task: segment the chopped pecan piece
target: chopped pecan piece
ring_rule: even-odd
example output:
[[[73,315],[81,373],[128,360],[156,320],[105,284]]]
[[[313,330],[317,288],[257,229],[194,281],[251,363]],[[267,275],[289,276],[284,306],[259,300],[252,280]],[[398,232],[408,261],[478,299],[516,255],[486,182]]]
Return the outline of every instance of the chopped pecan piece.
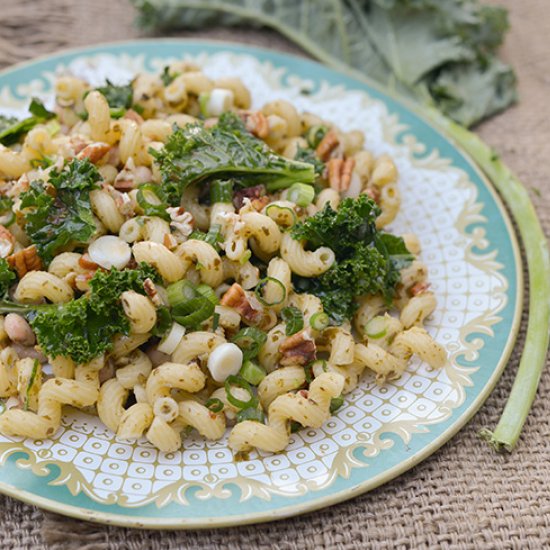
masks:
[[[144,120],[136,111],[132,109],[128,109],[124,115],[123,119],[126,119],[131,120],[135,122],[139,125],[143,123],[145,121]]]
[[[279,351],[282,355],[280,362],[281,365],[305,365],[316,359],[316,347],[315,342],[306,329],[305,329],[289,337],[282,342],[279,347]]]
[[[253,308],[243,288],[238,283],[234,283],[226,292],[222,297],[221,301],[221,305],[233,308],[238,312],[246,323],[251,324],[255,324],[260,323],[263,317],[263,312]]]
[[[352,157],[345,160],[333,158],[329,160],[327,168],[328,172],[328,178],[331,188],[340,192],[345,191],[349,188],[351,180],[353,169],[355,165],[355,161]]]
[[[269,197],[265,196],[262,197],[258,199],[254,199],[251,201],[251,205],[257,212],[261,212],[269,203],[270,201]]]
[[[81,268],[88,270],[97,270],[99,267],[99,265],[91,260],[89,254],[85,253],[79,258],[78,263]]]
[[[378,204],[379,204],[380,196],[380,192],[379,188],[375,187],[367,187],[363,192]]]
[[[241,112],[241,116],[244,120],[246,129],[254,135],[260,139],[264,139],[268,136],[269,132],[269,126],[268,121],[266,117],[263,113],[259,111],[254,112],[246,111]]]
[[[430,283],[426,282],[419,282],[415,284],[409,289],[410,296],[417,296],[427,291],[430,286]]]
[[[102,142],[96,142],[86,146],[78,153],[77,158],[81,160],[85,159],[85,158],[89,159],[91,163],[95,164],[98,162],[110,151],[111,147],[109,144]]]
[[[163,303],[159,295],[155,285],[149,277],[144,280],[143,286],[144,290],[155,306],[159,307],[163,305]]]
[[[331,153],[339,146],[339,141],[335,131],[329,130],[318,145],[315,152],[318,157],[323,161],[327,161]]]
[[[234,194],[233,199],[233,205],[235,206],[236,210],[240,210],[244,204],[245,198],[249,198],[253,201],[265,197],[265,186],[262,184],[254,186],[237,190]]]
[[[19,278],[22,278],[27,272],[42,269],[42,262],[38,254],[37,247],[33,245],[8,256],[7,260],[9,264],[17,273]]]
[[[2,225],[0,225],[0,258],[5,258],[10,255],[13,250],[15,242],[15,238],[11,232]]]

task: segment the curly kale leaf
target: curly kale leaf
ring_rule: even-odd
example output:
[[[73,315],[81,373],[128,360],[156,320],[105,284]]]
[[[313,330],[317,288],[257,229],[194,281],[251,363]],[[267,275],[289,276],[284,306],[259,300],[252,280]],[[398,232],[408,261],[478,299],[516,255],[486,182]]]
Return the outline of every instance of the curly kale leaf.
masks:
[[[113,109],[131,109],[133,102],[133,89],[131,83],[124,85],[115,85],[107,78],[104,86],[96,88],[106,99],[110,108]]]
[[[294,161],[295,160],[313,165],[315,173],[318,176],[322,175],[325,167],[325,163],[320,159],[316,155],[314,150],[309,148],[305,148],[298,146],[297,151],[294,157]]]
[[[16,273],[10,269],[8,262],[4,258],[0,258],[0,299],[7,299],[9,289],[16,279]]]
[[[19,121],[15,118],[11,117],[0,117],[0,144],[7,146],[15,144],[35,126],[48,120],[55,117],[55,113],[48,111],[42,103],[37,99],[33,98],[29,107],[29,111],[32,116]]]
[[[87,160],[74,159],[61,171],[52,171],[50,175],[51,187],[46,188],[42,182],[35,181],[31,183],[30,189],[21,195],[21,208],[24,214],[26,232],[33,243],[37,245],[40,256],[47,263],[59,252],[68,247],[88,242],[96,230],[90,204],[90,191],[98,187],[97,183],[101,180],[101,176],[93,164]]]
[[[336,261],[330,269],[317,278],[295,278],[294,282],[297,292],[309,292],[321,298],[325,312],[330,316],[333,323],[340,324],[346,319],[351,318],[357,309],[357,298],[365,295],[382,294],[388,302],[392,299],[396,286],[400,280],[400,270],[407,266],[412,258],[401,237],[377,231],[375,223],[380,211],[376,204],[364,194],[356,199],[345,199],[336,212],[328,204],[324,210],[296,225],[292,229],[292,237],[299,240],[304,240],[313,248],[328,246],[335,252]]]
[[[189,185],[199,182],[205,182],[214,178],[235,178],[239,186],[246,187],[264,183],[269,191],[285,188],[296,182],[313,183],[315,179],[314,165],[287,159],[271,151],[266,144],[247,131],[242,121],[233,113],[224,113],[214,127],[206,128],[200,123],[176,129],[164,147],[159,151],[150,150],[162,172],[162,190],[166,201],[172,205],[179,205],[182,193]]]
[[[128,335],[130,329],[129,322],[120,305],[120,296],[124,291],[131,290],[144,294],[143,283],[148,278],[155,280],[158,276],[152,267],[141,263],[137,269],[119,271],[114,269],[108,272],[98,271],[90,281],[90,293],[68,303],[36,306],[32,305],[25,306],[3,302],[0,306],[0,312],[12,311],[25,312],[29,314],[30,323],[36,335],[38,343],[45,354],[51,357],[68,356],[78,363],[85,363],[111,349],[113,337],[118,334]]]
[[[319,297],[323,304],[324,311],[330,316],[333,323],[340,324],[346,319],[351,318],[357,309],[357,296],[381,293],[390,297],[392,291],[399,279],[399,272],[393,269],[390,259],[382,253],[372,244],[366,245],[361,243],[356,246],[353,255],[334,264],[329,270],[319,277],[310,279],[301,278],[294,282],[299,291],[306,291]]]
[[[356,199],[348,198],[343,200],[337,210],[332,209],[329,203],[321,212],[293,226],[291,234],[294,239],[307,241],[310,247],[315,248],[326,246],[333,248],[339,257],[347,257],[354,249],[357,244],[363,242],[371,242],[376,234],[376,218],[380,214],[380,210],[376,203],[365,194]]]

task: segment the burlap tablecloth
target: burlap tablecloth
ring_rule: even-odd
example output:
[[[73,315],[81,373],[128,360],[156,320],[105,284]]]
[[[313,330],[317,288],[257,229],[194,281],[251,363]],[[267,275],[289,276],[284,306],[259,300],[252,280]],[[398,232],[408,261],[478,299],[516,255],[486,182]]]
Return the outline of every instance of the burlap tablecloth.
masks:
[[[1,507],[0,548],[112,549],[211,548],[272,548],[291,549],[314,548],[537,548],[550,547],[550,429],[548,423],[550,412],[550,370],[544,374],[535,404],[517,449],[510,455],[497,455],[478,439],[477,432],[483,426],[494,426],[511,388],[524,338],[526,313],[521,332],[508,368],[491,396],[469,425],[434,455],[412,470],[373,492],[324,510],[274,523],[217,530],[184,532],[131,530],[90,524],[49,514],[9,498],[0,497]],[[507,0],[498,2],[509,9],[512,27],[502,55],[515,66],[519,79],[520,103],[477,129],[481,136],[497,150],[530,190],[547,235],[550,229],[548,162],[550,158],[550,8],[547,0]],[[134,12],[125,0],[3,0],[0,4],[0,66],[52,52],[59,48],[139,37],[141,33],[133,27]],[[199,33],[179,33],[183,36],[211,37],[257,44],[293,52],[299,51],[283,39],[266,31],[234,31],[215,29]]]

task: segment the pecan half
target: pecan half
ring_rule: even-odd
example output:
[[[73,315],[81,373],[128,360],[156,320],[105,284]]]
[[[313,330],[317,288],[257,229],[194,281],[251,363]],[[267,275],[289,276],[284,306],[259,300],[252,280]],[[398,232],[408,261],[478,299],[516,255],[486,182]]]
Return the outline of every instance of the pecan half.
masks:
[[[238,283],[234,283],[226,292],[222,297],[221,301],[221,305],[233,308],[238,312],[246,323],[251,324],[257,324],[261,322],[263,317],[263,312],[253,308],[247,297],[247,296],[244,290]]]
[[[329,160],[327,167],[328,173],[328,179],[331,188],[340,192],[345,191],[349,188],[351,180],[353,169],[355,165],[355,161],[352,157],[345,160],[333,158]]]
[[[330,154],[339,146],[339,141],[335,131],[329,130],[318,145],[315,151],[317,156],[324,161],[328,160]]]
[[[305,329],[289,337],[282,342],[279,347],[279,351],[282,355],[280,362],[281,365],[305,365],[316,359],[316,347],[315,342],[306,329]]]
[[[36,246],[32,245],[7,257],[8,264],[17,272],[19,278],[22,278],[27,272],[42,269],[42,262],[38,254]]]
[[[96,142],[86,146],[78,153],[77,158],[81,160],[85,159],[89,159],[91,163],[95,164],[98,162],[110,151],[111,147],[109,144],[102,142]]]

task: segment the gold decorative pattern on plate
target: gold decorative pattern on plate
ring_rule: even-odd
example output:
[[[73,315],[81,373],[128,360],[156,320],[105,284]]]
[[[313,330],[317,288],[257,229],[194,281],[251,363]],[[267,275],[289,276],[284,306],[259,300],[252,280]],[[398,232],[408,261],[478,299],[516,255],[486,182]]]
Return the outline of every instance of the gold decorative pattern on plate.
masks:
[[[50,440],[38,441],[0,436],[0,465],[12,454],[22,452],[28,456],[17,460],[17,466],[40,476],[49,475],[52,463],[61,470],[51,485],[64,485],[74,496],[82,492],[100,503],[136,508],[154,502],[159,508],[173,502],[187,504],[186,490],[197,486],[196,499],[227,498],[232,494],[226,484],[237,484],[243,501],[253,496],[268,500],[274,495],[297,496],[328,487],[339,476],[348,478],[353,468],[365,468],[377,456],[394,445],[393,439],[381,435],[393,433],[407,443],[415,433],[428,432],[431,425],[445,421],[463,402],[476,366],[460,366],[459,359],[474,365],[484,341],[472,334],[492,335],[493,326],[500,321],[499,313],[506,305],[507,282],[495,250],[484,252],[489,247],[483,226],[487,223],[476,186],[436,150],[428,150],[384,105],[361,91],[323,83],[315,90],[312,82],[248,55],[221,53],[192,57],[211,76],[240,75],[250,89],[256,105],[281,97],[294,103],[299,110],[312,111],[338,124],[343,130],[366,129],[366,147],[376,154],[389,153],[395,160],[401,174],[402,210],[392,228],[396,233],[417,232],[423,246],[422,258],[429,266],[432,286],[439,304],[426,327],[449,352],[450,363],[438,372],[415,359],[401,379],[379,388],[368,375],[346,398],[346,404],[320,430],[306,429],[293,435],[288,449],[277,456],[259,452],[251,453],[249,461],[235,462],[225,440],[210,442],[194,435],[186,439],[180,452],[161,453],[144,440],[132,444],[119,440],[94,417],[75,410],[67,410],[60,431]],[[58,74],[69,71],[98,85],[107,77],[116,82],[127,82],[135,73],[147,69],[161,70],[168,59],[155,59],[146,67],[145,56],[102,54],[74,59],[67,67],[58,66]],[[11,92],[7,87],[0,89],[0,102],[8,113],[24,113],[27,102],[18,98],[35,96],[51,101],[55,73],[46,73]]]

